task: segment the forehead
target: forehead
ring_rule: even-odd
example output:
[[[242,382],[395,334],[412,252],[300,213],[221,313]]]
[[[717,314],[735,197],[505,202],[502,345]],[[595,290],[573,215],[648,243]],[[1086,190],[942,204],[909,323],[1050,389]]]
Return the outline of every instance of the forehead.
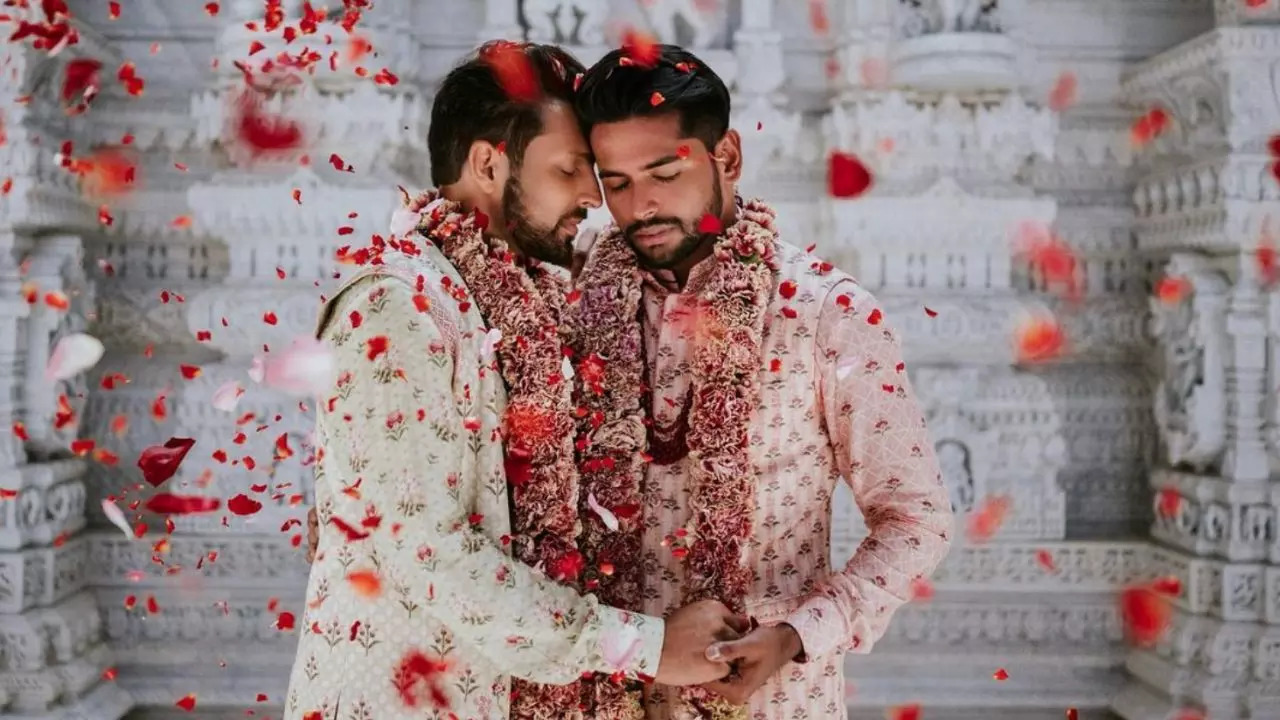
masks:
[[[559,101],[545,103],[541,109],[542,132],[531,140],[526,152],[544,155],[567,152],[571,153],[584,154],[588,152],[588,147],[576,117],[568,105]]]
[[[690,142],[690,138],[681,138],[679,113],[672,112],[654,116],[635,117],[615,122],[598,124],[592,127],[590,135],[591,148],[601,168],[621,169],[631,164],[644,164],[658,157],[669,154],[680,144]]]

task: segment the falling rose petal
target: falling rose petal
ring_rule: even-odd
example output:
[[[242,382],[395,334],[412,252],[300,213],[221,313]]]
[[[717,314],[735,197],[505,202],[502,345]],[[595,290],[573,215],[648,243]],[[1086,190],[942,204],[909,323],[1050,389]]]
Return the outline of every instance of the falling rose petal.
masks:
[[[701,217],[697,226],[697,231],[702,234],[713,235],[717,235],[722,232],[723,226],[721,220],[713,214],[707,213]]]
[[[494,358],[498,344],[502,339],[502,331],[496,328],[490,328],[482,337],[482,342],[480,350],[480,355],[482,363],[487,364]]]
[[[999,681],[1003,681],[1009,679],[1009,675],[1007,671],[1003,668],[998,668],[993,674],[993,679]]]
[[[326,390],[333,381],[336,368],[331,348],[323,341],[307,336],[303,336],[294,340],[285,350],[271,353],[264,357],[255,358],[250,375],[256,382],[295,396],[318,396]]]
[[[1173,277],[1165,276],[1158,281],[1155,289],[1155,293],[1159,301],[1165,305],[1176,305],[1188,294],[1191,288],[1187,278],[1180,276]]]
[[[292,612],[285,611],[280,613],[277,617],[274,627],[279,630],[286,631],[294,629],[295,627],[296,618]]]
[[[391,682],[399,692],[402,703],[408,708],[416,708],[425,699],[434,708],[448,710],[450,705],[448,696],[441,685],[443,675],[448,669],[448,664],[443,660],[433,658],[417,650],[411,650],[406,653],[392,673]]]
[[[932,599],[935,594],[935,589],[931,581],[927,578],[920,577],[912,580],[910,587],[912,601],[920,601]]]
[[[600,640],[600,648],[601,656],[607,664],[619,671],[630,666],[634,657],[640,646],[640,640],[639,631],[632,625],[623,625],[618,631],[607,635]]]
[[[1063,71],[1056,79],[1053,87],[1050,92],[1048,100],[1048,107],[1055,112],[1062,112],[1075,103],[1077,94],[1077,77],[1072,71]]]
[[[626,63],[646,68],[651,68],[656,66],[661,56],[661,47],[653,35],[629,27],[622,33],[621,46]]]
[[[1179,597],[1181,590],[1181,582],[1179,578],[1175,576],[1163,576],[1153,581],[1151,586],[1153,590],[1157,592],[1173,598]]]
[[[1148,586],[1141,585],[1125,588],[1119,595],[1119,610],[1128,638],[1139,647],[1149,647],[1155,645],[1169,628],[1172,614],[1168,598]]]
[[[1176,515],[1181,503],[1181,496],[1176,488],[1168,487],[1161,489],[1158,494],[1158,510],[1160,514],[1166,517],[1171,517]]]
[[[568,357],[567,356],[562,358],[560,373],[562,378],[566,380],[572,380],[575,375],[573,366]]]
[[[863,59],[859,65],[859,73],[862,83],[866,86],[873,89],[881,89],[889,86],[889,64],[884,58],[873,57]]]
[[[515,103],[534,103],[541,97],[541,87],[534,69],[523,48],[515,43],[504,41],[497,41],[487,45],[482,51],[480,59],[489,65],[506,95]]]
[[[1061,353],[1065,340],[1063,331],[1057,320],[1049,315],[1029,317],[1022,319],[1015,330],[1015,339],[1018,362],[1029,363],[1040,362],[1054,358]]]
[[[195,439],[172,437],[164,445],[151,446],[143,450],[136,465],[142,470],[145,480],[155,488],[174,475],[189,451],[195,444]]]
[[[131,540],[133,539],[133,532],[123,513],[117,505],[109,499],[104,498],[101,502],[101,506],[105,516]]]
[[[211,17],[215,17],[219,14],[220,7],[218,2],[207,2],[204,7],[206,13]]]
[[[77,58],[68,62],[64,74],[63,84],[61,90],[61,98],[64,103],[69,102],[89,103],[98,92],[99,88],[99,81],[98,74],[102,66],[101,62],[88,58]]]
[[[217,497],[199,496],[183,496],[166,493],[157,493],[147,500],[144,507],[153,513],[167,515],[184,515],[214,512],[221,507],[221,499]]]
[[[828,170],[828,189],[831,196],[837,198],[855,198],[861,196],[871,188],[873,181],[871,173],[856,155],[833,151],[829,157]]]
[[[830,21],[827,13],[826,0],[808,0],[810,25],[818,35],[827,35],[830,31]]]
[[[886,710],[886,720],[923,720],[922,707],[919,703],[892,707]]]
[[[589,508],[595,513],[609,530],[616,532],[619,527],[619,521],[612,511],[599,504],[593,493],[589,493],[587,499]]]
[[[242,386],[237,381],[228,381],[224,383],[214,392],[212,402],[214,408],[226,412],[233,412],[238,404],[240,398],[245,392]]]
[[[103,355],[105,347],[97,338],[84,333],[74,333],[61,338],[56,345],[45,370],[45,380],[50,381],[57,381],[69,379],[97,364]]]
[[[1038,564],[1048,572],[1057,574],[1058,570],[1052,555],[1048,550],[1041,549],[1036,551],[1036,559]]]
[[[652,107],[656,107],[660,105],[665,102],[665,98],[661,92],[654,91],[649,98],[649,102]]]
[[[381,592],[381,582],[378,574],[370,570],[359,570],[348,573],[346,578],[355,593],[363,598],[370,599],[378,597]]]
[[[1168,127],[1169,117],[1166,111],[1162,108],[1157,107],[1150,110],[1135,121],[1130,131],[1130,138],[1133,145],[1140,148],[1156,138]]]
[[[235,132],[235,139],[238,145],[246,150],[251,157],[277,156],[299,149],[306,143],[302,126],[296,120],[266,112],[264,97],[257,91],[248,88],[235,101],[231,122]]]
[[[230,499],[227,503],[227,509],[234,514],[242,516],[252,515],[261,510],[262,504],[242,493]]]
[[[393,212],[390,227],[390,233],[399,238],[403,238],[407,237],[416,230],[421,218],[420,213],[401,208]]]
[[[196,694],[188,694],[175,703],[176,706],[188,712],[193,711],[196,706]]]
[[[969,515],[967,529],[967,536],[970,542],[977,543],[982,543],[991,539],[999,529],[1012,506],[1012,499],[1006,495],[1002,495],[985,499],[979,508]]]

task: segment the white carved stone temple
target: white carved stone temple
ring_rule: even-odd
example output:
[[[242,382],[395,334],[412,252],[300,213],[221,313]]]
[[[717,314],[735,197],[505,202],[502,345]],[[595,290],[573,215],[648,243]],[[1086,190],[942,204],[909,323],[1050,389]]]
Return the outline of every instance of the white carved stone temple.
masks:
[[[919,701],[925,720],[1028,720],[1063,717],[1168,720],[1193,707],[1215,720],[1280,718],[1280,291],[1257,250],[1280,231],[1280,189],[1268,140],[1280,130],[1280,0],[377,0],[358,27],[377,49],[365,75],[327,68],[278,102],[309,126],[311,164],[248,165],[232,148],[228,110],[252,42],[264,43],[255,61],[331,36],[346,43],[337,0],[317,34],[292,43],[261,30],[262,0],[224,0],[214,16],[201,0],[123,0],[118,20],[103,0],[70,0],[80,41],[53,56],[15,41],[0,54],[0,441],[0,718],[277,718],[298,632],[278,628],[279,610],[301,610],[307,567],[294,541],[311,496],[311,469],[300,462],[311,415],[245,379],[254,354],[312,330],[319,293],[333,287],[335,248],[386,229],[398,184],[417,189],[429,182],[425,137],[434,87],[453,62],[485,38],[518,38],[563,44],[590,64],[630,25],[692,48],[730,83],[749,164],[745,190],[779,205],[785,238],[855,272],[901,330],[960,522],[996,496],[1010,499],[1008,517],[988,542],[958,542],[935,578],[935,596],[904,606],[873,654],[848,658],[850,718],[880,719],[888,707]],[[103,516],[100,500],[140,481],[138,453],[174,435],[198,440],[174,482],[229,498],[258,482],[285,488],[257,515],[180,518],[170,536],[156,522],[144,539],[130,539]],[[108,225],[57,156],[68,139],[78,155],[123,143],[139,158],[137,190],[112,204]],[[1171,630],[1151,648],[1128,644],[1115,598],[1129,584],[1171,575],[1181,580]],[[1050,225],[1075,254],[1080,297],[1066,300],[1012,242],[1026,222]],[[103,340],[107,353],[90,372],[56,384],[44,378],[52,344],[78,330]],[[1012,340],[1022,317],[1054,312],[1067,339],[1061,352],[1046,362],[1022,363]],[[77,57],[102,61],[102,92],[84,115],[63,113],[58,80]],[[827,194],[827,157],[834,151],[858,155],[875,175],[870,192],[844,200]],[[865,530],[848,496],[839,496],[834,554],[843,561]],[[212,391],[230,378],[251,387],[237,411],[259,418],[243,426],[210,405]],[[1168,116],[1162,133],[1136,144],[1130,128],[1155,107]],[[1153,289],[1163,276],[1184,278],[1186,292],[1160,300]],[[69,298],[65,311],[23,297],[30,287]],[[134,96],[115,77],[128,60],[146,89]],[[120,462],[70,450],[76,439],[92,439]],[[1072,77],[1079,88],[1072,104],[1049,101]],[[286,24],[297,23],[303,2],[284,0]],[[400,77],[396,85],[372,81],[383,66]],[[325,160],[334,152],[355,171],[339,172]],[[294,457],[272,452],[283,431]],[[181,364],[200,366],[199,378],[183,378]],[[244,456],[277,459],[248,469]]]

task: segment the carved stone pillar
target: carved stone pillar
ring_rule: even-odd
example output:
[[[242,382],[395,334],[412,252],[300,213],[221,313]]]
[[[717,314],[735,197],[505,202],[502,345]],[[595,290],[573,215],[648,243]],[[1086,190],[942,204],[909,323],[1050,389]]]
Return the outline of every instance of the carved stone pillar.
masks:
[[[89,541],[84,534],[86,485],[97,481],[99,465],[73,455],[70,442],[83,437],[84,377],[52,383],[44,378],[49,349],[61,336],[84,329],[92,313],[93,289],[83,272],[82,239],[96,231],[96,210],[81,198],[75,178],[54,163],[50,138],[84,141],[85,121],[68,119],[59,112],[58,86],[47,77],[61,77],[69,60],[89,56],[109,64],[112,59],[97,35],[83,27],[80,43],[52,58],[21,43],[8,42],[0,52],[0,90],[7,142],[0,144],[0,166],[13,185],[0,195],[0,399],[0,611],[0,714],[7,717],[96,718],[115,720],[128,712],[133,700],[113,679],[114,659],[104,640],[100,615],[88,584]],[[59,292],[68,299],[68,308],[56,308],[44,299]],[[32,92],[32,102],[21,106],[9,99]],[[21,286],[37,291],[34,304],[25,301]]]
[[[1230,10],[1218,2],[1219,28],[1142,63],[1126,77],[1122,94],[1133,101],[1135,115],[1149,115],[1156,107],[1168,117],[1163,130],[1144,143],[1139,155],[1141,174],[1134,195],[1139,251],[1152,258],[1167,258],[1158,275],[1183,282],[1181,291],[1151,302],[1157,343],[1155,413],[1162,445],[1153,473],[1153,571],[1181,579],[1172,629],[1154,648],[1132,650],[1127,665],[1132,677],[1112,707],[1127,720],[1158,720],[1177,707],[1198,707],[1216,720],[1274,717],[1280,709],[1279,677],[1280,595],[1276,525],[1278,493],[1272,470],[1280,466],[1275,391],[1280,376],[1276,347],[1280,339],[1280,306],[1271,269],[1258,251],[1271,243],[1267,219],[1280,205],[1280,190],[1264,148],[1280,121],[1270,74],[1280,50],[1280,27],[1225,27],[1271,11]]]

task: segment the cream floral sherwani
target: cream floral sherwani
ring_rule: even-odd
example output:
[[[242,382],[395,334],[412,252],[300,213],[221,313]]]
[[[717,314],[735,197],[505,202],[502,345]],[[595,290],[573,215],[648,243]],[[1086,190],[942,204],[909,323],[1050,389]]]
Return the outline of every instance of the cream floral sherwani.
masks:
[[[867,653],[883,634],[894,610],[909,600],[913,579],[929,576],[948,550],[952,515],[931,442],[902,363],[900,348],[873,296],[846,275],[790,245],[779,243],[781,272],[767,314],[761,364],[761,403],[750,429],[750,456],[759,479],[753,533],[746,562],[755,575],[746,610],[765,625],[788,622],[800,633],[806,657],[787,665],[751,698],[750,710],[753,720],[845,719],[843,653]],[[695,267],[682,294],[657,277],[647,275],[644,290],[645,337],[653,395],[652,413],[659,427],[675,425],[687,398],[697,316],[695,299],[716,262],[713,258]],[[650,464],[645,487],[645,612],[659,616],[680,607],[684,574],[683,561],[672,551],[683,544],[676,531],[692,527],[688,504],[688,458],[663,466]],[[833,491],[841,476],[850,485],[871,533],[847,565],[834,572],[828,565]],[[650,690],[649,718],[670,717],[667,700],[675,691],[655,686]]]
[[[317,424],[316,496],[321,538],[307,587],[305,610],[283,720],[505,719],[509,704],[509,674],[540,682],[564,684],[589,671],[612,672],[601,644],[639,635],[641,645],[625,672],[655,675],[664,633],[662,620],[601,606],[593,596],[580,596],[508,556],[509,509],[500,430],[507,395],[495,360],[484,351],[486,327],[457,272],[435,247],[428,244],[421,258],[387,255],[387,266],[362,272],[325,306],[318,333],[335,348],[338,371],[335,386],[320,402]],[[413,687],[416,676],[398,668],[414,651],[449,663],[437,680],[446,702],[432,702],[425,685]],[[380,592],[370,591],[369,576],[380,580]]]

